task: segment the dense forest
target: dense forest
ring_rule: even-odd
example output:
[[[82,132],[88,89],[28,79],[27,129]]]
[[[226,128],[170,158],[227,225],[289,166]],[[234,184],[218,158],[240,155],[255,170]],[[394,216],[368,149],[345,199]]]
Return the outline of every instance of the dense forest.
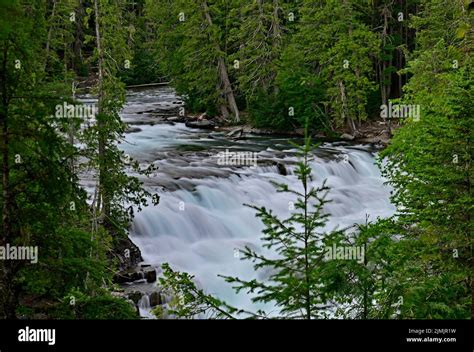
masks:
[[[275,181],[276,191],[295,198],[285,219],[272,211],[272,202],[245,205],[262,223],[261,239],[265,252],[247,245],[234,255],[270,276],[249,279],[222,272],[222,284],[234,288],[237,295],[250,295],[258,310],[236,307],[199,284],[192,275],[163,262],[156,284],[169,300],[151,311],[157,317],[193,318],[392,319],[474,319],[474,287],[472,166],[473,86],[473,0],[25,0],[0,0],[0,162],[1,166],[0,317],[7,319],[140,319],[136,306],[123,293],[116,273],[139,265],[138,248],[128,239],[134,219],[142,209],[153,207],[160,213],[160,194],[142,183],[161,169],[153,163],[139,162],[121,149],[130,127],[121,117],[130,86],[167,85],[184,101],[176,113],[177,121],[214,129],[265,131],[274,135],[296,138],[298,162],[289,168],[298,182],[297,188]],[[397,211],[392,216],[364,219],[350,228],[325,229],[332,214],[325,208],[331,200],[331,185],[313,183],[313,152],[324,141],[367,141],[366,131],[375,131],[381,146],[376,161],[391,192],[391,202]],[[365,253],[363,260],[327,260],[327,247],[358,247]],[[84,110],[83,98],[95,100],[92,111]],[[94,181],[85,187],[84,174]],[[20,257],[31,251],[29,260]]]

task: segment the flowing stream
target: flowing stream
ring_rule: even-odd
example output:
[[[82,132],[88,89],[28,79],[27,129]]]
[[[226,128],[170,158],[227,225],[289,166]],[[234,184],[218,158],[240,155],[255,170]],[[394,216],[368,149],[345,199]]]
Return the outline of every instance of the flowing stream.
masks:
[[[156,206],[151,205],[136,215],[130,237],[138,246],[146,263],[159,267],[163,263],[169,263],[174,269],[195,275],[197,284],[207,292],[225,300],[232,305],[251,310],[259,308],[273,309],[269,306],[255,305],[245,293],[237,294],[218,274],[236,276],[245,279],[257,278],[265,279],[269,273],[255,271],[251,263],[239,259],[239,249],[248,246],[262,252],[273,255],[261,247],[260,236],[263,226],[255,215],[255,211],[243,204],[259,205],[271,209],[279,216],[288,216],[295,198],[291,195],[277,192],[271,182],[286,183],[292,188],[301,190],[301,185],[293,171],[298,158],[295,149],[286,138],[254,135],[234,140],[225,133],[188,128],[182,123],[167,122],[166,117],[177,116],[177,109],[183,105],[170,87],[129,91],[122,117],[131,127],[120,147],[144,166],[153,163],[159,167],[158,171],[148,179],[143,178],[146,187],[160,195],[160,204]],[[392,215],[395,209],[389,201],[390,189],[385,185],[375,161],[376,150],[369,146],[340,143],[325,143],[315,150],[311,165],[313,173],[312,185],[320,185],[325,179],[331,188],[328,198],[332,200],[325,209],[331,214],[326,230],[344,227],[364,222],[368,213],[371,220]],[[257,153],[257,167],[218,165],[217,154],[226,150]],[[282,172],[282,164],[287,172]]]

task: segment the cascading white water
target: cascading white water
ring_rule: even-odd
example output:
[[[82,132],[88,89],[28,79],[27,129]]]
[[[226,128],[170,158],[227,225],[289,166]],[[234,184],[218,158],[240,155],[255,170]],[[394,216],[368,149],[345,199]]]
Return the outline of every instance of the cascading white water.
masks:
[[[150,298],[148,294],[143,294],[138,303],[138,305],[139,313],[141,317],[150,319],[154,318],[153,314],[151,312]]]
[[[169,263],[175,270],[187,272],[194,275],[199,286],[234,306],[250,310],[261,308],[272,309],[269,305],[263,306],[252,303],[251,298],[244,293],[236,295],[233,288],[217,275],[237,276],[243,279],[265,278],[266,272],[255,272],[251,263],[239,259],[239,250],[247,246],[263,252],[260,236],[263,226],[255,216],[255,211],[243,204],[264,206],[282,217],[289,216],[289,203],[297,200],[291,195],[277,192],[271,182],[286,183],[292,188],[301,190],[301,184],[292,171],[297,158],[293,150],[285,146],[282,139],[260,141],[258,137],[249,141],[239,141],[238,148],[258,152],[258,168],[219,167],[213,157],[219,149],[236,147],[237,142],[220,142],[206,132],[190,129],[181,124],[159,124],[152,126],[140,124],[141,131],[128,134],[122,149],[143,163],[153,162],[160,167],[159,172],[145,184],[152,190],[158,190],[161,197],[159,206],[149,206],[135,216],[131,237],[139,247],[145,262],[159,267],[162,263]],[[325,209],[331,214],[326,230],[341,228],[365,221],[367,213],[371,220],[392,215],[395,209],[389,202],[390,189],[385,185],[371,151],[363,146],[354,147],[326,144],[319,148],[311,162],[313,174],[312,184],[319,185],[326,179],[330,190],[329,197],[332,201]],[[131,98],[124,114],[124,120],[134,121],[143,117],[135,115],[137,102],[148,101],[142,94]],[[183,144],[204,146],[206,153],[182,153],[177,151],[177,147]],[[281,175],[271,161],[276,161],[287,166],[288,176]],[[177,98],[168,92],[164,104],[170,105],[170,101]]]
[[[195,186],[194,190],[180,190],[161,194],[161,204],[156,207],[149,207],[137,215],[133,228],[133,241],[139,246],[146,262],[156,265],[166,262],[170,263],[175,270],[185,271],[195,275],[199,285],[234,305],[249,309],[252,305],[249,298],[244,295],[236,296],[231,288],[217,274],[237,276],[247,280],[260,273],[254,272],[251,264],[238,259],[238,250],[246,246],[258,249],[262,247],[259,239],[263,224],[254,216],[254,211],[243,204],[261,205],[272,209],[280,216],[288,216],[290,202],[295,201],[293,196],[276,192],[270,180],[289,184],[291,188],[301,189],[301,184],[294,175],[280,176],[275,168],[258,168],[243,176],[233,175],[227,178],[211,178],[191,181]],[[349,162],[316,160],[311,163],[314,176],[314,184],[320,184],[325,178],[330,189],[329,198],[333,201],[327,205],[327,210],[331,215],[326,230],[348,226],[365,221],[366,214],[370,214],[371,218],[390,216],[394,209],[388,200],[389,194],[371,155],[366,152],[341,149],[349,155]]]

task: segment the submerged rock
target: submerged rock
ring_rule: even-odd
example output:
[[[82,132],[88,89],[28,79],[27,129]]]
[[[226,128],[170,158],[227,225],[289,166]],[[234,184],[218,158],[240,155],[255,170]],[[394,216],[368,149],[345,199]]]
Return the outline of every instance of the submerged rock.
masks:
[[[143,279],[143,272],[131,271],[121,271],[115,275],[113,281],[120,284],[132,282]]]
[[[140,267],[139,271],[135,269],[131,270],[126,270],[118,272],[114,277],[114,282],[121,284],[125,283],[129,283],[141,280],[146,280],[146,282],[151,283],[155,282],[157,278],[156,268],[150,266]]]
[[[152,267],[148,267],[143,270],[144,276],[148,283],[152,283],[156,281],[157,277],[156,269]]]
[[[187,121],[185,124],[187,127],[192,128],[211,129],[214,129],[215,127],[215,123],[211,121],[207,120],[202,120],[200,121]]]
[[[185,121],[184,117],[176,116],[170,116],[172,117],[168,117],[166,120],[170,122],[183,122]]]
[[[155,291],[151,293],[149,297],[150,305],[152,307],[154,307],[162,304],[163,303],[162,301],[161,294],[159,291]]]
[[[128,127],[125,132],[128,133],[137,133],[142,131],[142,129],[138,127]]]
[[[287,170],[284,164],[280,163],[276,163],[277,168],[280,175],[287,176],[288,174]]]
[[[355,139],[355,136],[351,135],[347,133],[344,133],[339,137],[343,140],[347,140],[351,141]]]

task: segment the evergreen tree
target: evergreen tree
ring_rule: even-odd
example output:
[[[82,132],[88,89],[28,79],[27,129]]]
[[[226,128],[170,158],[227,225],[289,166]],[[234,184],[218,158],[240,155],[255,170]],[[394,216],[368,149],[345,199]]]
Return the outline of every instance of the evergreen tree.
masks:
[[[240,90],[248,100],[252,100],[256,91],[261,92],[270,92],[277,93],[277,88],[275,81],[277,70],[277,61],[280,56],[283,45],[284,37],[287,31],[286,26],[287,21],[285,17],[291,11],[287,11],[288,5],[278,0],[267,1],[263,0],[258,0],[233,9],[230,18],[236,18],[240,16],[240,27],[236,28],[232,31],[234,38],[236,49],[232,61],[236,60],[234,66],[239,83]]]
[[[38,313],[61,317],[63,313],[54,311],[62,301],[70,310],[76,307],[70,303],[70,292],[79,292],[91,298],[87,306],[91,309],[106,301],[112,305],[125,302],[110,296],[107,287],[111,282],[113,273],[108,256],[113,247],[113,239],[110,233],[103,228],[96,228],[91,231],[91,220],[96,221],[87,202],[87,195],[78,182],[79,156],[92,156],[79,149],[69,139],[71,127],[79,127],[80,120],[66,116],[57,116],[57,107],[67,103],[73,103],[69,68],[72,64],[66,55],[66,50],[59,43],[62,37],[69,46],[70,33],[75,30],[69,16],[63,16],[70,8],[56,6],[54,12],[44,3],[11,2],[2,4],[0,38],[1,51],[0,66],[1,86],[0,90],[1,152],[2,227],[0,245],[23,246],[38,246],[38,264],[17,260],[0,261],[0,316],[8,318],[31,317]],[[122,193],[131,198],[139,188],[138,181],[129,182],[123,170],[114,179],[116,185],[127,184],[129,188],[113,189],[114,194]],[[50,309],[38,312],[34,306],[20,306],[28,297],[28,301],[47,300],[51,302]],[[122,222],[115,230],[124,234],[129,223]],[[123,313],[129,317],[136,317],[135,312],[125,308]],[[94,138],[90,137],[88,147],[95,150]],[[65,65],[60,69],[56,62],[61,62]],[[107,317],[112,317],[114,313],[109,311]],[[92,318],[95,313],[91,312],[87,317]]]
[[[239,92],[245,99],[248,112],[254,124],[264,127],[271,126],[276,129],[285,129],[292,125],[296,127],[303,126],[305,119],[309,117],[313,120],[312,116],[305,111],[307,106],[312,107],[311,97],[303,93],[298,81],[293,84],[290,80],[294,78],[294,73],[287,81],[281,78],[283,69],[281,64],[282,54],[291,39],[298,17],[298,1],[284,1],[274,0],[268,1],[260,0],[240,6],[235,6],[230,15],[231,19],[239,19],[240,26],[231,30],[232,53],[231,59],[234,63],[234,72],[238,82]],[[292,63],[288,63],[292,72],[296,69]],[[299,102],[303,96],[304,104]]]
[[[49,117],[53,113],[55,104],[59,103],[59,95],[65,92],[64,85],[48,81],[44,73],[44,38],[46,38],[45,5],[36,3],[27,6],[14,2],[3,5],[1,19],[0,42],[2,52],[0,64],[1,87],[0,92],[1,150],[2,198],[2,228],[0,244],[32,246],[47,242],[58,235],[64,220],[76,217],[69,210],[70,202],[80,203],[81,193],[70,180],[75,178],[67,166],[67,160],[75,153],[51,125]],[[21,271],[27,264],[21,261],[6,261],[2,260],[0,264],[0,317],[5,318],[14,318],[19,301]],[[50,96],[49,91],[57,92],[57,96]]]
[[[219,114],[226,119],[240,120],[240,114],[233,85],[230,79],[228,59],[225,49],[227,40],[225,28],[226,1],[202,1],[198,2],[180,1],[147,1],[147,12],[154,22],[158,33],[157,42],[160,47],[166,47],[174,52],[165,55],[172,60],[170,67],[175,79],[178,92],[187,96],[187,105],[192,110],[207,110],[209,114],[215,115]],[[160,18],[157,22],[155,18]]]
[[[73,46],[74,37],[72,29],[79,20],[76,16],[76,1],[72,0],[61,1],[57,0],[53,0],[49,10],[50,12],[47,18],[47,34],[44,59],[45,70],[55,71],[55,76],[68,75],[69,64],[73,59],[72,44]]]
[[[420,16],[414,19],[414,24],[420,29],[417,37],[418,47],[410,61],[408,70],[413,76],[405,88],[406,94],[402,101],[406,104],[419,105],[421,112],[419,119],[409,118],[404,122],[405,126],[398,130],[389,147],[381,154],[388,159],[384,170],[395,190],[392,200],[398,208],[398,221],[403,230],[403,236],[410,245],[412,257],[408,266],[404,266],[399,270],[407,274],[407,281],[403,294],[405,302],[406,316],[439,318],[444,317],[466,318],[472,301],[472,209],[472,134],[473,116],[472,103],[473,81],[471,49],[472,45],[464,28],[470,16],[463,1],[436,1],[423,1]],[[447,17],[453,25],[448,27],[443,24]]]
[[[96,221],[103,223],[119,232],[126,228],[133,214],[133,209],[124,205],[128,203],[139,207],[146,204],[145,197],[149,194],[141,188],[141,184],[137,178],[128,176],[125,169],[129,166],[140,172],[139,165],[117,148],[124,134],[126,126],[121,120],[119,113],[125,101],[125,87],[118,77],[120,71],[124,70],[130,65],[131,55],[127,49],[127,40],[130,28],[124,20],[125,2],[95,0],[93,8],[88,8],[87,12],[93,16],[96,47],[95,57],[97,61],[98,73],[97,88],[98,100],[97,123],[85,131],[82,138],[88,146],[87,156],[89,160],[88,166],[98,170],[98,188],[95,195],[93,207]]]
[[[305,1],[301,9],[300,31],[295,40],[297,51],[301,57],[300,62],[311,70],[311,74],[320,76],[326,89],[325,102],[329,113],[333,118],[333,126],[339,126],[346,123],[352,131],[357,130],[354,121],[360,122],[368,117],[366,107],[369,96],[376,86],[373,80],[372,69],[372,59],[377,56],[380,44],[377,37],[361,19],[360,5],[362,1],[329,1]]]

